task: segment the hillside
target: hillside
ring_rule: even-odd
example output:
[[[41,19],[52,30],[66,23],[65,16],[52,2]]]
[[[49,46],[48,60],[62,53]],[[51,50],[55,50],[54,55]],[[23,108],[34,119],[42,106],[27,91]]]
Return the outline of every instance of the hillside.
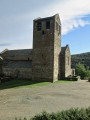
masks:
[[[76,54],[71,56],[72,66],[72,68],[75,68],[76,64],[79,63],[84,64],[86,68],[87,66],[90,70],[90,52],[86,52],[88,53]]]

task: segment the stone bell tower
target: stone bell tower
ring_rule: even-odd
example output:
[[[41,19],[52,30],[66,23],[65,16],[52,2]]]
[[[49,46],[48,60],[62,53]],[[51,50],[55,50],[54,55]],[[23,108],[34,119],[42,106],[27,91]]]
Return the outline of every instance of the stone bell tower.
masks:
[[[51,17],[44,18],[40,18],[36,19],[33,21],[33,51],[32,68],[32,80],[35,81],[47,81],[54,82],[58,80],[59,72],[59,56],[61,49],[61,24],[60,19],[58,14],[55,15]]]

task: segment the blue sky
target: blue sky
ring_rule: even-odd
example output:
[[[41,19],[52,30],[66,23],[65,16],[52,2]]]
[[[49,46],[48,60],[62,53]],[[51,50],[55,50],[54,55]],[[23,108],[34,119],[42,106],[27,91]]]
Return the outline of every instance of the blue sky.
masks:
[[[51,16],[57,13],[59,13],[62,25],[62,46],[64,46],[67,44],[71,45],[70,46],[71,54],[74,54],[86,52],[90,52],[90,0],[0,0],[0,52],[5,49],[7,48],[10,49],[23,49],[32,48],[33,34],[33,19],[37,18],[38,17],[46,17]]]

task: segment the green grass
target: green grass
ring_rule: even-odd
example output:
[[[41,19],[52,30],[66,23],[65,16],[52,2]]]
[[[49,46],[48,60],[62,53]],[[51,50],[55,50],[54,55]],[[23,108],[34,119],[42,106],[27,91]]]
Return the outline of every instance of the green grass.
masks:
[[[42,86],[50,84],[54,84],[50,82],[33,82],[30,80],[23,80],[13,79],[15,80],[11,80],[7,82],[5,82],[0,84],[0,90],[4,89],[17,88],[24,88],[33,87]],[[54,83],[68,83],[73,81],[61,80]]]
[[[28,85],[20,86],[14,88],[21,88],[34,87],[47,85],[52,83],[50,82],[40,82],[38,83],[32,83]]]
[[[13,80],[9,80],[11,81],[4,82],[0,84],[0,90],[5,89],[16,88],[20,88],[33,87],[46,85],[52,83],[50,82],[39,82],[35,83],[37,82],[33,82],[30,80],[23,80],[15,79]]]

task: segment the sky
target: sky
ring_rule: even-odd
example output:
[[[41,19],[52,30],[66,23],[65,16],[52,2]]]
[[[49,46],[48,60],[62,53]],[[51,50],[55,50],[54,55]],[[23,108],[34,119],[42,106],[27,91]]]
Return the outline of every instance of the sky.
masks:
[[[27,49],[32,48],[33,40],[33,19],[35,19],[39,17],[43,17],[41,18],[52,16],[58,13],[59,14],[62,26],[62,35],[61,42],[62,46],[66,46],[64,45],[69,44],[71,52],[71,54],[77,54],[85,52],[90,52],[90,0],[0,0],[0,52],[7,48],[7,49],[11,50],[12,49]]]

